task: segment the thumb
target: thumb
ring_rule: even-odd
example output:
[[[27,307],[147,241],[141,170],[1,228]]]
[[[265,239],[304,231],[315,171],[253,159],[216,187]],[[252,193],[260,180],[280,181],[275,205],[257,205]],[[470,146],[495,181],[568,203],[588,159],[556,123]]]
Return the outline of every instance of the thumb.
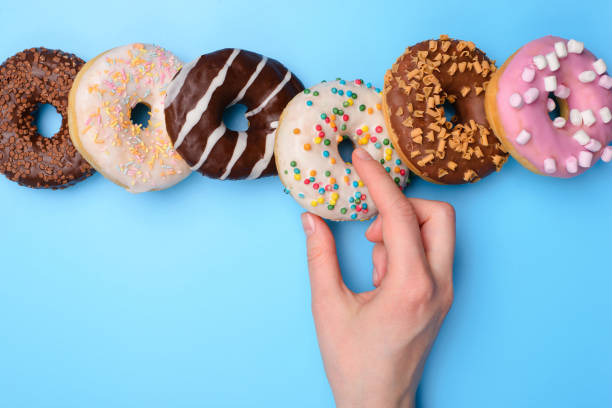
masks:
[[[334,238],[327,224],[319,217],[310,213],[302,213],[302,223],[307,242],[307,254],[313,304],[317,304],[324,303],[337,298],[341,296],[346,288],[343,283],[337,257]]]

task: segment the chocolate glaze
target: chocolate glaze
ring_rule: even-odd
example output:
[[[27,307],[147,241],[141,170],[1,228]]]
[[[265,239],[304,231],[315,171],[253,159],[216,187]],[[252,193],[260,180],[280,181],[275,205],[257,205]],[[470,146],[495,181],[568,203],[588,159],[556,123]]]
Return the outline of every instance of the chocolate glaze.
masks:
[[[222,125],[222,113],[235,99],[248,82],[264,57],[256,53],[240,50],[229,67],[223,82],[213,93],[207,108],[193,127],[177,147],[176,143],[180,132],[186,121],[188,113],[194,109],[223,68],[235,49],[224,49],[209,54],[203,55],[190,70],[176,97],[165,108],[165,114],[167,130],[178,152],[192,168],[200,161],[210,135]],[[246,132],[247,142],[246,147],[225,178],[234,179],[252,178],[276,174],[274,160],[269,160],[260,174],[252,174],[253,166],[261,160],[266,152],[266,140],[269,135],[274,133],[277,122],[283,109],[292,98],[304,89],[300,80],[294,76],[279,62],[273,59],[267,59],[261,70],[244,94],[236,103],[244,104],[247,108],[247,113],[259,107],[285,79],[286,82],[268,102],[261,111],[249,117],[249,127]],[[215,178],[222,178],[238,142],[239,132],[226,129],[205,160],[197,170],[204,175]],[[179,77],[178,73],[174,81]]]
[[[408,48],[387,73],[383,95],[386,119],[401,154],[414,172],[428,180],[444,184],[458,184],[476,181],[501,168],[507,159],[507,154],[492,132],[487,121],[484,106],[485,89],[496,65],[471,42],[454,40],[442,35],[440,40],[425,41]],[[456,112],[455,119],[452,123],[445,119],[443,104],[447,101],[453,103]],[[441,134],[437,127],[445,128]],[[430,98],[436,99],[433,107]]]
[[[75,77],[85,62],[74,55],[58,50],[50,50],[43,48],[33,48],[21,52],[6,60],[0,67],[0,172],[10,179],[28,187],[58,189],[67,187],[93,174],[93,169],[78,152],[70,140],[67,119],[68,95]],[[52,105],[62,117],[61,129],[51,138],[46,138],[39,134],[33,122],[32,114],[39,103]]]

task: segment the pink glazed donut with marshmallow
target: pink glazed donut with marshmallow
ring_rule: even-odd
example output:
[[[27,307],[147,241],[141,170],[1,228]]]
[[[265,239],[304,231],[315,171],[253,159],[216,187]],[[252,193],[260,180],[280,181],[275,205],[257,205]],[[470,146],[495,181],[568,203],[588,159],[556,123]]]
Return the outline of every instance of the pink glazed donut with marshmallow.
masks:
[[[487,117],[495,133],[514,158],[530,170],[538,174],[566,178],[578,175],[588,169],[600,158],[607,162],[612,161],[612,147],[607,145],[612,141],[612,77],[606,74],[607,68],[605,62],[586,50],[582,42],[550,36],[546,36],[525,45],[506,61],[493,77],[486,90],[485,105]],[[552,121],[548,113],[556,109],[556,102],[548,96],[554,96],[559,103],[561,115]]]

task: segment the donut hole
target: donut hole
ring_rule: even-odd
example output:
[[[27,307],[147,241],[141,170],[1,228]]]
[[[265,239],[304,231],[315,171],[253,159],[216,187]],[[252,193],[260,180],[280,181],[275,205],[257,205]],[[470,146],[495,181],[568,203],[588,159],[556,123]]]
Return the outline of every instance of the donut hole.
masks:
[[[52,138],[60,130],[62,122],[62,117],[53,105],[45,103],[39,103],[31,114],[33,118],[32,122],[40,135],[46,138]]]
[[[556,97],[552,91],[548,95],[548,99],[553,101],[555,106],[553,110],[549,110],[547,102],[548,117],[553,121],[558,117],[562,117],[567,120],[569,119],[569,111],[567,101],[563,99]]]
[[[451,101],[447,99],[441,106],[444,111],[444,114],[447,121],[451,123],[453,127],[454,127],[457,122],[458,122],[457,111],[454,105]]]
[[[140,127],[140,128],[145,129],[149,126],[151,114],[151,108],[147,103],[140,102],[131,108],[130,113],[130,119],[133,124]]]
[[[345,163],[352,163],[352,153],[355,148],[355,146],[353,142],[350,138],[346,137],[338,144],[338,153]]]
[[[238,132],[244,131],[248,130],[249,126],[249,122],[245,115],[247,111],[247,107],[242,104],[235,104],[225,109],[222,116],[225,126],[230,130]]]

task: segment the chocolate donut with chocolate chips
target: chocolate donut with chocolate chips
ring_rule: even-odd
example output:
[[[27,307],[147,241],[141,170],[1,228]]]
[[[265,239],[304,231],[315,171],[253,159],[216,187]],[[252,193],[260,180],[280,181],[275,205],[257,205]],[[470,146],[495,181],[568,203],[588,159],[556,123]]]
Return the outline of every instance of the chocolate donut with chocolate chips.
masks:
[[[487,121],[484,106],[485,90],[492,74],[496,70],[494,63],[471,42],[455,40],[444,35],[438,40],[425,41],[408,48],[386,74],[383,93],[383,105],[386,122],[395,147],[412,171],[426,180],[441,184],[458,184],[474,182],[500,169],[507,160],[508,155],[492,131]],[[454,105],[456,116],[447,121],[444,108],[445,103]]]
[[[0,67],[0,171],[8,178],[26,187],[59,189],[67,187],[90,176],[94,171],[74,147],[69,135],[67,116],[68,97],[73,81],[84,61],[74,55],[58,50],[51,50],[43,48],[33,48],[21,52],[6,60]],[[61,129],[52,137],[47,139],[38,133],[32,114],[36,109],[38,104],[51,104],[62,117]]]
[[[272,159],[276,128],[283,109],[292,98],[304,89],[301,81],[279,62],[256,53],[238,49],[224,49],[202,56],[186,66],[177,74],[168,88],[165,104],[166,127],[176,150],[192,168],[209,177],[224,179],[252,179],[277,173]],[[246,105],[247,111],[245,115],[249,121],[248,131],[240,132],[227,129],[221,118],[225,109],[236,104]]]

